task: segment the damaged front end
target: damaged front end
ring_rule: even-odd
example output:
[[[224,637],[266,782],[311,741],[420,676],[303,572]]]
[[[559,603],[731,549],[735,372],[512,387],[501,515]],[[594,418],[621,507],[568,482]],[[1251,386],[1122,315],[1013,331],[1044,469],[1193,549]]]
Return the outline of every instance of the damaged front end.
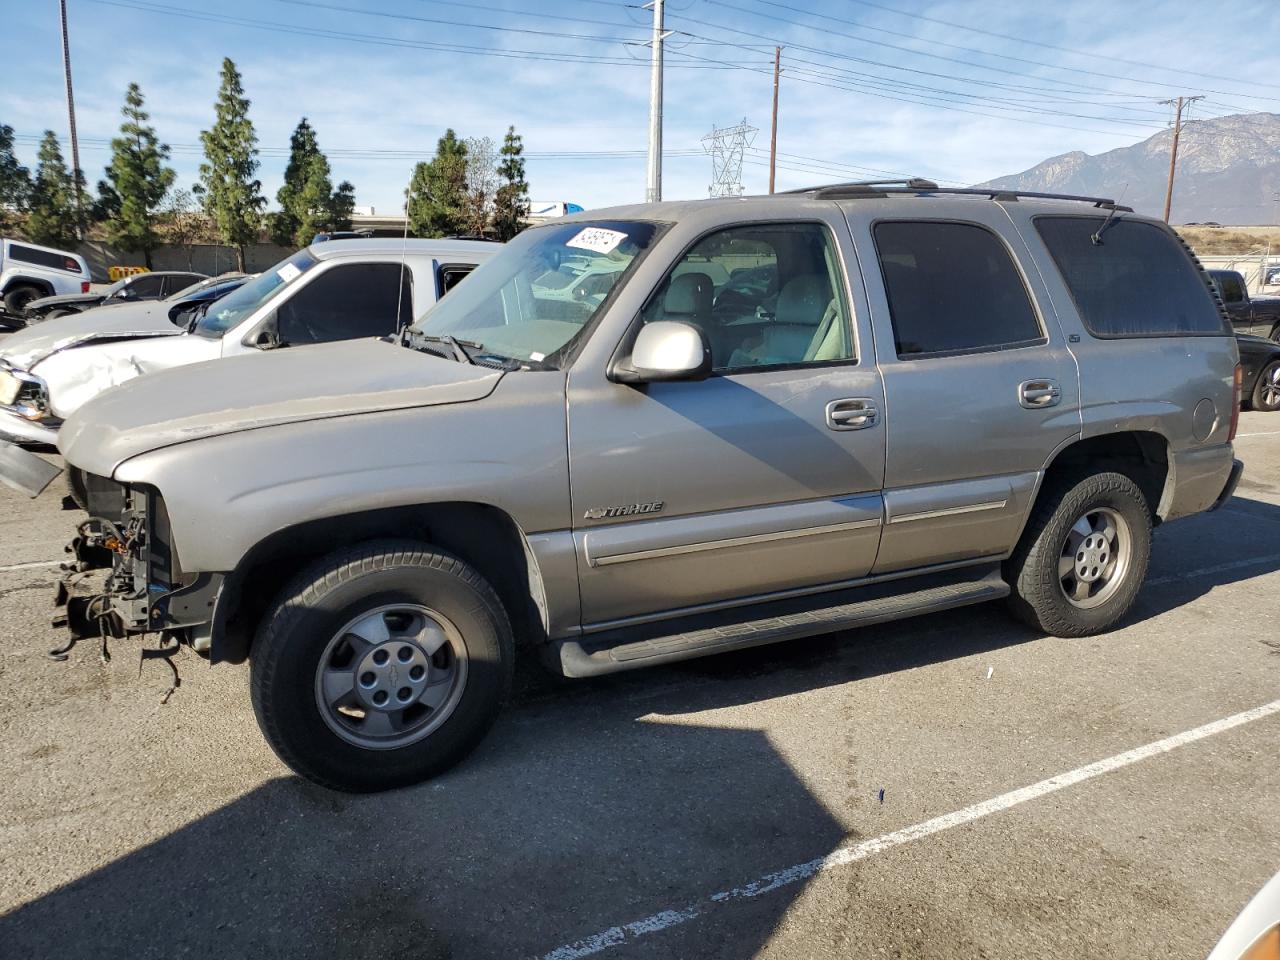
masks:
[[[124,505],[118,520],[95,516],[79,525],[76,536],[66,548],[76,559],[62,565],[65,572],[57,587],[53,625],[70,631],[69,644],[53,655],[64,654],[77,640],[90,637],[106,640],[157,634],[162,652],[144,651],[144,655],[167,656],[185,642],[201,653],[208,653],[208,630],[222,577],[212,574],[186,574],[181,568],[172,540],[168,515],[162,498],[156,491],[138,486],[124,489]],[[110,571],[99,587],[93,572],[105,569]]]

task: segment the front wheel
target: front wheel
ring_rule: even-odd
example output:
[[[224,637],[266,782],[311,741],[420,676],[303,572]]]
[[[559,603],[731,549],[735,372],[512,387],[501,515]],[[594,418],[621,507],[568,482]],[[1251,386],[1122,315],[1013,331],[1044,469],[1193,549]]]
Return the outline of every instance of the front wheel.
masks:
[[[1259,411],[1270,412],[1280,409],[1280,360],[1274,360],[1262,369],[1256,382],[1250,402],[1253,409]]]
[[[1028,624],[1056,637],[1079,637],[1106,631],[1130,610],[1145,577],[1150,554],[1151,518],[1147,500],[1131,478],[1122,474],[1109,472],[1064,478],[1041,492],[1031,519],[1016,550],[1006,564],[1006,576],[1013,590],[1009,603],[1014,614]]]
[[[460,761],[477,745],[494,722],[509,691],[513,672],[513,642],[507,616],[494,590],[474,569],[455,557],[415,542],[381,541],[346,549],[312,565],[287,587],[264,618],[251,651],[250,691],[259,726],[277,755],[298,774],[326,787],[357,793],[413,784],[437,775]]]

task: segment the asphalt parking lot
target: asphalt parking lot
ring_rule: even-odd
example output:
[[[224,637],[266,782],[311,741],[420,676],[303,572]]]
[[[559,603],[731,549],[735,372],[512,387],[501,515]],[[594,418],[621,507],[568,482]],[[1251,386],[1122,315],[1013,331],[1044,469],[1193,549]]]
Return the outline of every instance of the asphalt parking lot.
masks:
[[[1237,449],[1247,468],[1236,497],[1222,510],[1158,530],[1149,581],[1123,630],[1087,640],[1056,640],[1030,633],[993,605],[591,682],[559,682],[522,668],[514,702],[478,753],[452,773],[420,787],[367,798],[333,794],[292,777],[261,740],[248,701],[245,670],[179,657],[182,686],[162,705],[170,674],[163,662],[139,663],[136,645],[117,643],[104,663],[94,643],[81,643],[64,663],[43,656],[61,640],[48,624],[56,562],[77,518],[55,487],[33,502],[0,486],[0,851],[0,955],[42,957],[608,957],[1202,958],[1241,907],[1280,865],[1280,459],[1280,415],[1244,414]]]

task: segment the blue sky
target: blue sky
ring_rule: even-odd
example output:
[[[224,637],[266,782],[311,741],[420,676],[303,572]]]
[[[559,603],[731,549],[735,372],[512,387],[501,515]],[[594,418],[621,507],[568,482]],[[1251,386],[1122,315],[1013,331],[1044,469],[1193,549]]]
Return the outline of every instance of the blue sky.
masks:
[[[705,197],[712,170],[700,139],[713,128],[746,120],[760,128],[742,174],[748,193],[765,190],[773,46],[783,44],[778,187],[912,173],[963,184],[1018,171],[1050,156],[1077,149],[1092,153],[1135,142],[1162,128],[1171,112],[1158,101],[1180,93],[1206,93],[1197,116],[1280,109],[1280,58],[1275,26],[1257,6],[1166,0],[1068,0],[1052,5],[969,0],[817,0],[806,5],[770,0],[670,0],[663,195],[669,198]],[[499,140],[510,123],[525,137],[532,194],[536,199],[576,201],[589,208],[644,199],[649,73],[645,46],[652,14],[622,0],[219,0],[68,0],[82,162],[91,185],[101,177],[127,83],[137,80],[183,186],[197,178],[199,131],[211,124],[221,58],[229,55],[241,69],[263,152],[260,176],[273,203],[291,130],[303,114],[311,120],[338,178],[354,181],[359,205],[398,210],[415,158],[428,158],[444,128]],[[56,2],[52,0],[8,0],[5,13],[7,44],[0,121],[16,128],[23,162],[34,163],[35,140],[46,127],[67,135]]]

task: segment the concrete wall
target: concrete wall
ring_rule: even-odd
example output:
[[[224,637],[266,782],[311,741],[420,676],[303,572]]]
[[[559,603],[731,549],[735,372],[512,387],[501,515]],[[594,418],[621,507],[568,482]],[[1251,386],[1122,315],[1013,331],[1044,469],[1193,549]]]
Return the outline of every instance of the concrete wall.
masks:
[[[200,244],[189,248],[177,246],[163,246],[152,252],[153,270],[190,270],[214,276],[237,268],[235,249],[230,247]],[[75,250],[85,258],[95,282],[108,283],[108,268],[112,266],[142,266],[146,263],[142,254],[124,251],[104,242],[86,241]],[[261,272],[293,253],[293,249],[270,244],[256,244],[246,248],[246,269],[250,272]]]

